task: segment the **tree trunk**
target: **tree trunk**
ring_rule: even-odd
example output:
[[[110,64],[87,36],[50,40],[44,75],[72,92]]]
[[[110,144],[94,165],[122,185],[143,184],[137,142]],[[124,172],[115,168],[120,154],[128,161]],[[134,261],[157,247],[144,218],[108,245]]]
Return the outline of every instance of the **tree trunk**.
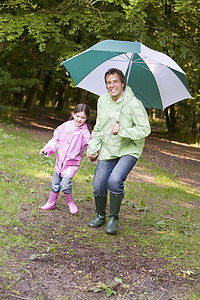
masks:
[[[36,98],[38,94],[39,88],[38,86],[33,86],[30,90],[27,97],[26,102],[27,103],[25,103],[23,108],[28,110],[30,112],[32,109],[35,103]],[[41,80],[41,77],[42,71],[41,69],[38,73],[37,78],[39,80]]]
[[[26,102],[24,105],[24,109],[28,110],[29,113],[32,109],[35,103],[36,98],[38,93],[38,87],[35,86],[31,88],[28,94]]]
[[[63,95],[64,91],[64,86],[62,84],[58,84],[56,93],[55,104],[58,103],[55,110],[57,111],[61,111],[63,109],[64,105],[64,99]]]
[[[165,111],[166,120],[168,132],[171,134],[172,133],[176,130],[176,119],[174,105],[171,105],[170,108],[170,113],[169,110],[168,106],[167,108],[165,108],[164,112]]]
[[[18,93],[13,93],[12,98],[14,106],[19,108],[21,106],[22,100],[24,96],[24,93],[20,93],[22,92]]]
[[[86,102],[87,97],[88,95],[88,91],[81,89],[79,89],[76,99],[76,105],[80,103],[81,103],[85,104]]]
[[[86,101],[86,100],[88,96],[88,91],[84,90],[82,94],[81,103],[84,103],[85,105]]]
[[[170,113],[171,127],[171,132],[174,132],[176,129],[176,121],[175,110],[174,105],[171,105],[170,108]]]
[[[47,99],[49,86],[51,79],[52,72],[50,70],[49,73],[46,75],[45,76],[43,87],[43,88],[39,104],[39,106],[45,107],[46,99]]]
[[[168,112],[168,107],[164,109],[166,119],[167,129],[169,133],[170,130],[170,122]]]

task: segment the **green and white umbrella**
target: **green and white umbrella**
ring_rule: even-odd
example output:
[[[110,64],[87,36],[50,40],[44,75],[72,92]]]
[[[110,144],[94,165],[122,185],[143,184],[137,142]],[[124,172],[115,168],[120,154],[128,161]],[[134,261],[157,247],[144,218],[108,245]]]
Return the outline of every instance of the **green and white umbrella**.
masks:
[[[105,84],[104,77],[107,70],[111,68],[116,68],[121,70],[126,76],[128,84],[132,89],[137,98],[140,99],[145,107],[163,109],[181,100],[191,97],[185,73],[175,61],[168,56],[160,52],[151,49],[139,42],[135,42],[111,40],[105,40],[89,48],[85,51],[67,60],[62,63],[67,70],[75,84],[75,86],[86,90],[98,95],[101,95],[107,91]]]

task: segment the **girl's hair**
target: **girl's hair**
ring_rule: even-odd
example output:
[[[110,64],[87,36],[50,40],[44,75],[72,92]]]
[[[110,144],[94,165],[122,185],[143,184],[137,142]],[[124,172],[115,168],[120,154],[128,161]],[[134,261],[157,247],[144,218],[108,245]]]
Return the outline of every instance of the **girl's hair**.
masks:
[[[114,74],[117,73],[121,81],[124,85],[124,88],[123,88],[125,91],[126,83],[126,78],[122,71],[118,69],[114,68],[112,68],[108,70],[105,74],[104,80],[105,78],[105,82],[106,84],[106,79],[108,75]]]
[[[89,107],[85,104],[79,104],[75,106],[74,113],[75,114],[79,112],[84,112],[87,118],[88,119],[90,115],[90,111]]]

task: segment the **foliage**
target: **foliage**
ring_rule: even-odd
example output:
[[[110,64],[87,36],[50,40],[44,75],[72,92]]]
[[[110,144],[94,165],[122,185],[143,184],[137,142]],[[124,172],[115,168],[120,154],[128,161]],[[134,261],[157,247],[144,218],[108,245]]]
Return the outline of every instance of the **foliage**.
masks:
[[[194,135],[193,140],[199,140],[200,112],[200,69],[199,65],[200,57],[199,45],[200,41],[199,35],[200,1],[184,0],[134,0],[77,0],[73,1],[43,0],[7,0],[0,3],[1,18],[0,27],[0,100],[9,105],[22,106],[27,100],[26,108],[30,110],[34,102],[44,106],[51,102],[55,107],[60,103],[61,110],[65,103],[81,101],[88,101],[88,104],[93,103],[93,98],[87,94],[85,99],[84,94],[75,89],[71,81],[65,75],[65,69],[59,64],[64,60],[83,51],[97,42],[108,39],[139,41],[154,49],[170,55],[182,68],[186,72],[189,85],[193,99],[184,100],[174,106],[176,122],[171,123],[173,132],[179,132],[180,127],[186,129],[185,136]]]
[[[194,142],[194,139],[199,139],[200,135],[198,130],[200,122],[200,103],[199,99],[200,85],[200,65],[199,67],[200,55],[199,48],[200,42],[199,31],[200,5],[200,1],[174,0],[176,1],[145,1],[142,0],[138,1],[127,1],[130,3],[125,7],[128,18],[134,18],[136,13],[139,13],[141,19],[145,25],[146,31],[149,41],[147,41],[147,45],[151,46],[155,49],[165,53],[174,59],[182,68],[186,72],[191,92],[193,99],[184,100],[175,105],[177,128],[172,128],[178,130],[184,128],[188,131],[182,135],[188,136],[192,134],[193,138],[190,142]]]
[[[0,120],[5,122],[6,121],[11,120],[15,118],[17,113],[18,113],[18,109],[10,106],[7,106],[0,104]]]

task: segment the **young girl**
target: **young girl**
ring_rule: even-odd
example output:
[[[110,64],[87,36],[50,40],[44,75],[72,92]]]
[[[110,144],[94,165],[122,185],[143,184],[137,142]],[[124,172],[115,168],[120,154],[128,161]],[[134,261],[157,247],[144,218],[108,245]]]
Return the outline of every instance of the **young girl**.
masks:
[[[89,117],[90,113],[89,107],[85,104],[79,104],[75,107],[72,119],[64,123],[56,128],[54,132],[53,137],[40,151],[40,157],[42,153],[43,155],[49,156],[57,151],[56,160],[53,178],[51,187],[51,191],[47,203],[39,208],[43,210],[48,210],[56,208],[56,202],[58,197],[59,191],[62,191],[65,195],[68,206],[71,214],[75,214],[79,211],[72,198],[72,187],[71,182],[79,167],[83,156],[84,147],[88,148],[88,144],[91,138],[88,128],[86,123]]]

